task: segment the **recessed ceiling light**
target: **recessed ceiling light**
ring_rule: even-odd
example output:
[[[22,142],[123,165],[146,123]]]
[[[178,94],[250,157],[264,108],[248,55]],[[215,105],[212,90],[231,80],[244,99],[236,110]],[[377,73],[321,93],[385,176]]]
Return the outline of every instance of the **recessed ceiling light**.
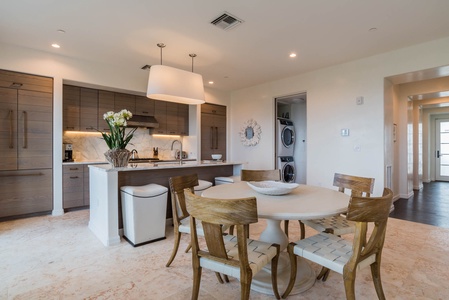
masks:
[[[210,84],[214,84],[214,81],[209,81],[208,83]]]
[[[65,33],[65,30],[59,29],[56,31],[59,33]]]
[[[296,53],[292,53],[288,56],[291,58],[293,58],[297,56]]]
[[[372,32],[377,31],[377,28],[373,27],[369,29],[369,32]]]
[[[60,48],[60,45],[55,43],[54,42],[51,46],[54,48]]]

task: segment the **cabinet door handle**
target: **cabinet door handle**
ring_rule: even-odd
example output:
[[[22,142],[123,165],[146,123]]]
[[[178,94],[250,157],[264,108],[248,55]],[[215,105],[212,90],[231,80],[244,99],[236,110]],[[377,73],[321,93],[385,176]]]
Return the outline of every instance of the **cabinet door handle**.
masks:
[[[80,177],[77,176],[70,176],[70,179],[76,179]]]
[[[214,134],[213,127],[210,127],[210,138],[211,136],[210,145],[210,149],[214,149]]]
[[[218,149],[218,127],[215,127],[216,132],[216,136],[215,139],[216,137],[215,144],[215,149]]]
[[[69,170],[78,170],[78,168],[69,168]]]
[[[16,177],[33,176],[41,176],[45,174],[40,172],[38,173],[28,173],[12,174],[4,175],[0,175],[0,177]]]
[[[9,148],[13,149],[12,148],[14,147],[13,140],[13,110],[9,110],[9,114],[10,124],[9,137],[10,139]]]
[[[27,147],[27,112],[25,111],[23,111],[23,148],[26,149]]]

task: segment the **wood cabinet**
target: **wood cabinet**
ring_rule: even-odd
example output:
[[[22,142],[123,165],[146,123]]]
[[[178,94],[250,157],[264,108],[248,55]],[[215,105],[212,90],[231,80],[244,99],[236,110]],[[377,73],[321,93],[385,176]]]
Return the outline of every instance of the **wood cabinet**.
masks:
[[[155,110],[154,115],[159,124],[159,128],[153,129],[153,133],[157,134],[178,135],[189,135],[189,106],[185,104],[181,104],[177,103],[154,100],[155,104]]]
[[[53,80],[49,78],[0,70],[0,187],[2,192],[0,196],[0,217],[13,217],[33,213],[38,213],[50,211],[53,203],[52,186],[53,126]]]
[[[68,131],[80,131],[80,88],[75,86],[63,85],[63,130]]]
[[[222,154],[222,159],[225,160],[226,158],[226,107],[224,106],[206,103],[201,105],[201,159],[210,160],[212,154]]]
[[[104,114],[110,111],[114,111],[115,107],[114,96],[114,92],[99,90],[98,95],[98,129],[101,131],[110,131],[107,123],[104,119]]]
[[[88,165],[63,165],[63,208],[68,209],[78,207],[88,206],[90,204],[89,195],[89,170]]]
[[[29,214],[37,213],[50,212],[53,207],[52,169],[34,170],[0,171],[0,187],[1,191],[0,200],[0,218],[10,217],[16,217]]]
[[[154,115],[159,124],[158,128],[153,129],[153,133],[158,134],[167,134],[167,102],[163,101],[155,100],[155,115]]]
[[[178,130],[179,134],[185,136],[189,135],[189,105],[183,104],[179,104],[178,106],[178,110],[177,114],[178,118],[177,122],[178,126]]]
[[[178,127],[178,103],[168,102],[166,104],[166,134],[173,135],[179,135],[180,133]]]
[[[80,131],[92,131],[96,132],[98,125],[98,90],[85,88],[80,88]]]
[[[114,104],[115,108],[114,112],[118,112],[124,109],[131,111],[133,114],[136,110],[136,104],[135,95],[125,94],[119,93],[115,93],[115,97]]]
[[[106,112],[111,111],[118,112],[125,108],[130,111],[135,115],[154,116],[159,124],[159,128],[152,129],[152,134],[188,135],[189,129],[189,106],[187,105],[150,99],[146,97],[108,91],[85,88],[67,85],[63,85],[63,127],[65,131],[96,131],[96,129],[103,131],[109,131],[109,127],[103,117]]]
[[[135,104],[136,108],[134,113],[132,114],[149,116],[154,116],[155,110],[155,100],[142,96],[135,96]]]

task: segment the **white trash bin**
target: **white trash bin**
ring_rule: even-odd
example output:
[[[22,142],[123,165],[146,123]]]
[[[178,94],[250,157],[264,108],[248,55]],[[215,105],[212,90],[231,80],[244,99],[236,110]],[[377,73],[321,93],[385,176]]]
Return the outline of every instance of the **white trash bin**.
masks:
[[[194,193],[199,196],[201,196],[202,192],[207,189],[211,187],[213,185],[212,182],[207,181],[203,180],[198,180],[199,184],[199,185],[194,187]]]
[[[135,247],[152,242],[158,241],[166,238],[165,233],[168,188],[157,184],[150,184],[141,186],[123,186],[120,188],[121,192],[121,196],[124,238]]]

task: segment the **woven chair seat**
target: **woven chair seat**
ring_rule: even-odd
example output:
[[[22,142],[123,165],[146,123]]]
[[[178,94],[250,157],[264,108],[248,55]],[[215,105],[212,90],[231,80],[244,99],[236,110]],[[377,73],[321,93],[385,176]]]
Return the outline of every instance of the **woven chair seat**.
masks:
[[[352,233],[354,233],[355,227],[355,223],[347,220],[345,216],[340,215],[336,215],[331,217],[318,219],[308,220],[301,221],[306,225],[320,232],[327,232],[332,233],[336,235],[342,235]]]
[[[276,248],[270,243],[247,239],[247,245],[249,265],[254,275],[261,270],[266,265],[270,263],[272,259],[276,256],[277,252]],[[240,279],[240,268],[228,265],[202,257],[200,259],[200,266],[208,269]],[[223,237],[228,258],[232,259],[234,258],[238,259],[237,237],[232,235],[228,235]]]
[[[352,255],[353,251],[352,252],[353,243],[335,235],[327,233],[321,233],[299,241],[294,248],[294,253],[311,261],[315,262],[336,272],[342,274],[344,266],[348,262]],[[375,253],[361,262],[357,266],[357,270],[365,267],[375,262]]]

